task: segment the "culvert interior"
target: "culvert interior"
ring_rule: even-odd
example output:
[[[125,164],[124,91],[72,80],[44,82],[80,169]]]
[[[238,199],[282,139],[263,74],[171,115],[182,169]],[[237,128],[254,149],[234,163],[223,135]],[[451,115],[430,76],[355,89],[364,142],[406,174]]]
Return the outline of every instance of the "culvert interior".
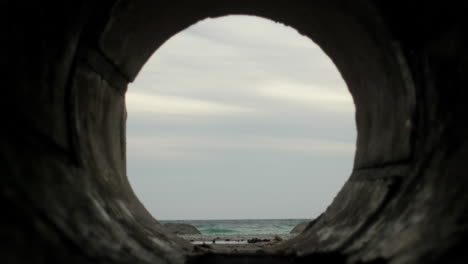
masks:
[[[266,263],[328,262],[333,263],[466,263],[468,257],[463,247],[467,239],[468,175],[466,162],[468,155],[466,108],[467,55],[466,4],[447,4],[359,1],[218,1],[176,2],[112,0],[95,2],[82,0],[71,3],[43,3],[7,2],[7,81],[3,88],[3,125],[0,150],[3,180],[0,191],[3,203],[2,232],[5,263],[45,263],[56,262],[79,263]],[[256,15],[289,25],[315,41],[335,63],[347,84],[355,101],[358,136],[353,173],[327,210],[302,233],[269,253],[243,256],[197,255],[189,243],[166,232],[141,204],[133,192],[126,177],[125,142],[125,95],[127,84],[133,80],[149,56],[171,36],[201,19],[231,14]]]

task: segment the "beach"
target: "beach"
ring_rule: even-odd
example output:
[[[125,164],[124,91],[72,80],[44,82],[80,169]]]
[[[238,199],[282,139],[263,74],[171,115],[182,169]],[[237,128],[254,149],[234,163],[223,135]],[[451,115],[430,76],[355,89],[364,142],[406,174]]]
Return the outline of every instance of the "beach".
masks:
[[[298,234],[198,234],[196,235],[178,235],[181,237],[189,241],[195,245],[194,251],[205,252],[230,253],[253,253],[266,250],[269,248],[296,236]]]
[[[247,254],[265,251],[282,243],[296,236],[300,231],[290,233],[292,230],[304,223],[311,221],[311,219],[227,219],[223,220],[179,220],[161,221],[167,228],[171,227],[171,231],[194,245],[194,252],[205,253],[212,252],[221,253],[243,253]]]

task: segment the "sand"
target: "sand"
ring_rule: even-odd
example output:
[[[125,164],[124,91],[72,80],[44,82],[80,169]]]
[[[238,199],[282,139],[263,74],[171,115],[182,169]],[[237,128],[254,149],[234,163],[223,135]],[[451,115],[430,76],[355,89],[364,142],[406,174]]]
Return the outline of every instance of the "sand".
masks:
[[[195,245],[195,251],[206,252],[229,253],[250,253],[268,250],[268,248],[272,247],[280,243],[292,238],[298,234],[255,234],[243,235],[245,234],[227,235],[213,234],[211,235],[179,235],[183,238]]]

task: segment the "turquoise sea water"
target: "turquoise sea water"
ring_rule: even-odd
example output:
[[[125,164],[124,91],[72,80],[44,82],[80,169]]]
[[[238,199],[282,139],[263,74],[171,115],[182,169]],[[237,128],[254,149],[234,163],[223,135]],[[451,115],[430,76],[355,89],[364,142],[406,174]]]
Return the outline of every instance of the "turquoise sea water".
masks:
[[[306,221],[311,221],[311,219],[243,219],[241,220],[171,220],[159,221],[162,223],[182,223],[194,225],[202,234],[288,234],[298,223]]]

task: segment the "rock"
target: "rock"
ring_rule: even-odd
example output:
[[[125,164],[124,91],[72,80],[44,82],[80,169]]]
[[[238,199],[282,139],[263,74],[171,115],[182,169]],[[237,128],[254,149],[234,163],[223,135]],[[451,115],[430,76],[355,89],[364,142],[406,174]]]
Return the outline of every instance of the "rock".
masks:
[[[265,242],[269,242],[270,240],[271,239],[266,239],[252,238],[253,239],[249,239],[246,241],[250,244],[252,243]]]
[[[274,237],[274,241],[279,242],[283,240],[282,238],[277,235]]]
[[[306,226],[307,227],[310,222],[302,222],[298,224],[290,231],[290,234],[295,233],[300,233],[305,230]]]
[[[175,223],[167,223],[163,226],[171,232],[178,235],[190,235],[201,234],[199,230],[195,227],[194,226],[189,224]]]

